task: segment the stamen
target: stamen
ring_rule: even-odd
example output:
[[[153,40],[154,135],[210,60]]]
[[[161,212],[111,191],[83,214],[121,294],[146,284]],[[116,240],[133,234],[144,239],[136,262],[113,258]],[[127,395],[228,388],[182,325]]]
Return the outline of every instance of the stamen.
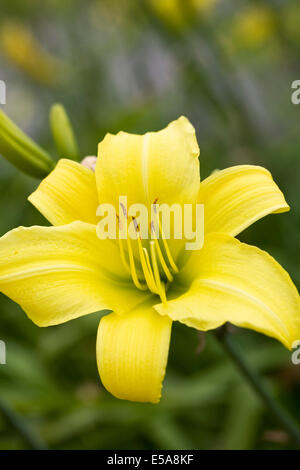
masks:
[[[141,290],[147,290],[147,285],[140,282],[137,275],[134,259],[133,252],[129,235],[128,233],[127,238],[127,242],[128,250],[130,265],[130,271],[132,278],[133,281],[136,287]]]
[[[134,226],[136,232],[139,233],[139,226],[135,218],[133,216],[132,219]]]
[[[155,245],[154,241],[150,241],[150,249],[152,262],[155,280],[159,296],[164,304],[166,303],[166,297],[164,285],[161,281],[158,267],[155,249]]]
[[[121,260],[126,271],[130,273],[130,268],[127,262],[124,249],[123,243],[123,239],[120,238],[120,236],[118,236],[118,241],[121,258]],[[119,226],[120,231],[121,229],[121,223],[119,215],[118,214],[116,215]]]
[[[164,283],[161,283],[161,287],[162,291],[160,295],[160,297],[164,306],[167,306],[167,303],[166,292]]]
[[[166,275],[167,279],[171,282],[172,282],[174,278],[173,277],[164,259],[159,243],[157,239],[154,239],[155,246],[157,251],[160,263]]]
[[[155,291],[155,293],[157,293],[156,284],[155,286],[155,281],[152,269],[148,252],[146,248],[143,248],[143,250],[146,262],[151,279],[152,284],[153,284]]]
[[[137,234],[137,239],[140,265],[143,275],[143,280],[141,281],[138,276],[136,265],[137,260],[135,258],[132,246],[131,238],[129,235],[127,226],[127,255],[123,243],[123,239],[118,237],[119,248],[122,262],[125,268],[131,275],[134,284],[138,289],[143,290],[149,289],[149,291],[160,296],[161,301],[166,305],[166,285],[161,280],[157,257],[158,257],[161,266],[169,282],[168,281],[167,286],[174,279],[166,262],[157,238],[150,241],[150,248],[151,262],[148,251],[143,245],[139,225],[133,216],[132,218],[134,227]],[[162,234],[164,244],[168,258],[173,270],[176,271],[177,267],[174,262],[164,236],[160,222],[159,223],[159,229]],[[120,203],[123,214],[127,217],[126,208]],[[154,224],[151,222],[151,231],[154,230]],[[117,217],[120,226],[120,220],[118,215]]]
[[[123,265],[127,272],[131,273],[131,271],[126,259],[125,254],[123,243],[123,240],[118,237],[119,248],[120,250],[121,260],[123,264]]]
[[[157,291],[150,263],[150,261],[148,265],[146,258],[145,259],[145,254],[148,256],[147,250],[142,246],[142,242],[140,237],[138,237],[138,245],[140,258],[145,280],[150,291],[154,293],[157,293]]]
[[[137,237],[139,253],[142,268],[146,283],[150,291],[154,293],[157,293],[157,291],[153,274],[147,251],[143,246],[138,223],[134,217],[132,217],[132,218],[134,225],[135,230],[137,234]]]
[[[156,215],[156,220],[157,218],[159,232],[161,233],[161,236],[168,260],[172,270],[176,273],[179,272],[179,271],[175,263],[169,248],[166,237],[165,237],[159,217],[157,213],[156,208],[154,211]],[[160,257],[160,260],[163,268],[169,280],[172,282],[173,278],[166,264],[161,251],[159,244],[157,240],[157,236],[153,220],[150,225],[151,232],[154,234],[154,240],[156,241],[159,248],[158,255],[162,257],[163,261],[164,262],[162,262]],[[170,279],[165,269],[165,268],[166,267],[171,277]],[[162,263],[165,265],[164,267]]]
[[[174,272],[177,273],[179,272],[178,268],[175,263],[169,248],[166,237],[165,237],[163,229],[160,222],[159,217],[157,217],[159,226],[159,229],[161,233],[162,239],[166,253],[168,260]]]
[[[120,206],[122,209],[124,217],[127,218],[127,212],[125,207],[123,203],[121,202],[120,201]]]

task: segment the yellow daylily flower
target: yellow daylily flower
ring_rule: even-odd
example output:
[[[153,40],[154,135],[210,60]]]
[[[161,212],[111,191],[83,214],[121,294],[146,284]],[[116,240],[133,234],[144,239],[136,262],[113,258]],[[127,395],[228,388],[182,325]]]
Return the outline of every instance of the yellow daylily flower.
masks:
[[[55,325],[103,309],[109,309],[113,312],[102,317],[99,326],[96,351],[100,377],[105,388],[118,398],[143,402],[159,402],[167,362],[172,323],[175,319],[194,328],[204,331],[216,328],[227,322],[263,333],[279,340],[289,349],[300,336],[300,308],[299,295],[287,272],[269,255],[255,247],[240,242],[234,237],[253,222],[268,214],[288,211],[289,207],[270,173],[262,167],[247,165],[236,166],[215,172],[201,183],[199,171],[199,150],[193,126],[184,116],[160,131],[137,135],[121,132],[116,135],[108,134],[100,144],[95,172],[74,161],[62,159],[28,199],[51,223],[51,227],[18,227],[0,238],[0,290],[20,305],[32,320],[39,326]],[[99,239],[96,233],[96,212],[99,202],[109,203],[117,207],[118,196],[128,197],[128,204],[142,203],[147,206],[157,200],[161,203],[204,204],[205,222],[204,246],[182,257],[183,240],[166,239],[161,231],[160,241]]]

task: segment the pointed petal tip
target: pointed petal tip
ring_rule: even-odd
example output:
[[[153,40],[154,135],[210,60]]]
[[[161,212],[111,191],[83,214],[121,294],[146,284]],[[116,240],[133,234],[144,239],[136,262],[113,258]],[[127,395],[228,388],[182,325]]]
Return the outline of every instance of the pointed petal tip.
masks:
[[[198,201],[205,205],[205,232],[222,232],[233,236],[237,235],[255,222],[269,214],[288,212],[290,208],[286,201],[282,192],[274,181],[270,172],[264,167],[252,165],[236,165],[213,173],[201,183]]]

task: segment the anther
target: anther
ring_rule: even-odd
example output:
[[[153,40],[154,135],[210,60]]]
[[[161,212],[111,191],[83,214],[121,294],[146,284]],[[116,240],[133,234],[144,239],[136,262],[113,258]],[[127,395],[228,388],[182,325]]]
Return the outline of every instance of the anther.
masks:
[[[127,212],[125,207],[123,203],[120,202],[120,205],[122,209],[124,216],[125,217],[127,218]]]
[[[133,216],[132,218],[132,222],[133,220],[134,227],[137,233],[138,231],[139,233],[139,226],[135,218]]]

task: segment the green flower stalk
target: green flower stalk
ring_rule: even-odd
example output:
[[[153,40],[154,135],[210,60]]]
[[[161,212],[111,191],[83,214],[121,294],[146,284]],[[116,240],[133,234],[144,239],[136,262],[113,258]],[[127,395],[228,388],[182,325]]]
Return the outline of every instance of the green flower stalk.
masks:
[[[46,151],[43,149],[28,136],[15,124],[8,117],[1,109],[0,112],[0,154],[13,164],[18,169],[34,177],[43,178],[49,174],[54,169],[54,162]]]
[[[73,130],[72,126],[66,111],[64,107],[60,104],[54,104],[51,109],[50,114],[50,123],[54,140],[60,157],[69,159],[77,161],[79,160],[79,150],[78,146]]]

